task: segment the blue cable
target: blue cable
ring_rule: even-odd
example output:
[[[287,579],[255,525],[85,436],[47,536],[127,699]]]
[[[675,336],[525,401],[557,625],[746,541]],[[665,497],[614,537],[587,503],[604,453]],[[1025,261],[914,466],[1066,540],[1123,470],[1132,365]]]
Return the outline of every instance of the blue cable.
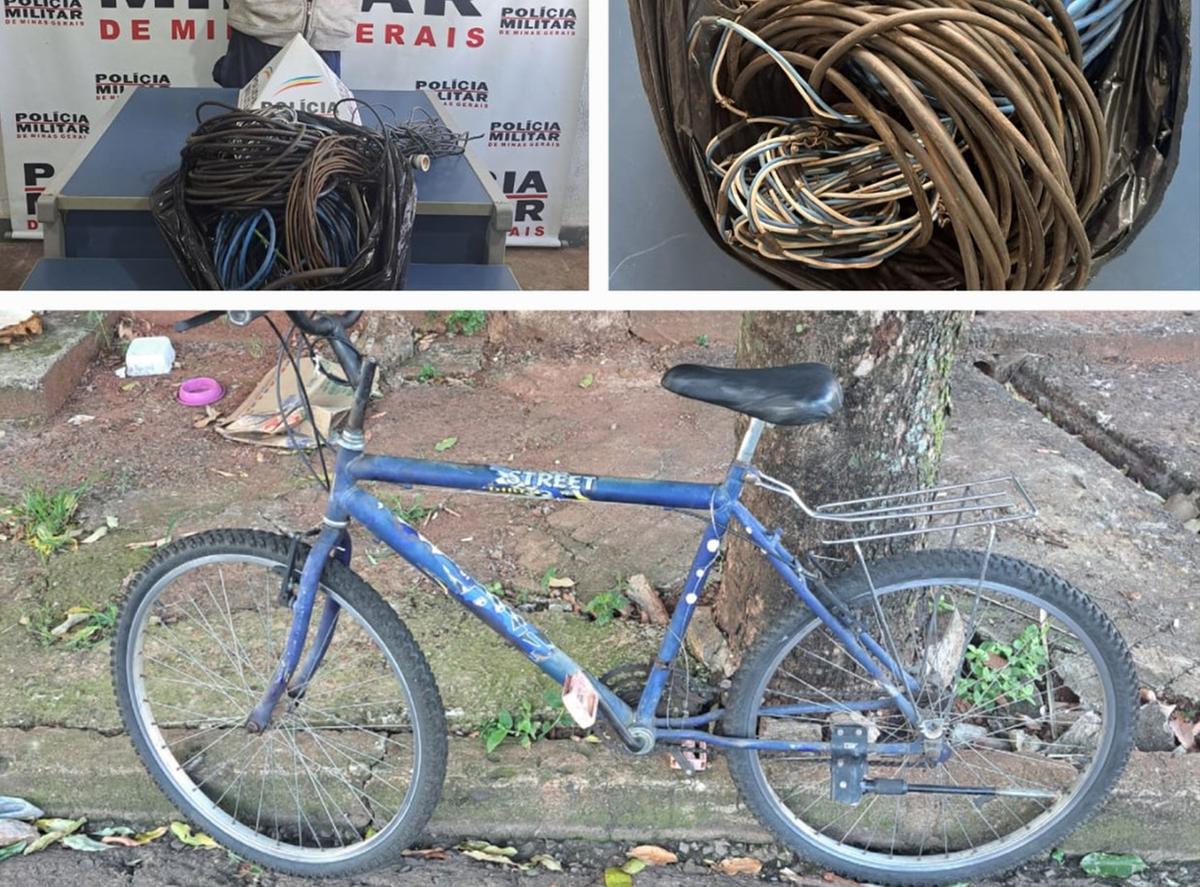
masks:
[[[277,228],[274,218],[268,210],[260,209],[251,213],[242,214],[230,212],[223,213],[218,220],[213,239],[213,259],[221,285],[228,290],[249,290],[259,288],[268,278],[276,263]],[[255,247],[262,247],[260,226],[266,226],[266,245],[258,266],[251,274],[247,267]]]

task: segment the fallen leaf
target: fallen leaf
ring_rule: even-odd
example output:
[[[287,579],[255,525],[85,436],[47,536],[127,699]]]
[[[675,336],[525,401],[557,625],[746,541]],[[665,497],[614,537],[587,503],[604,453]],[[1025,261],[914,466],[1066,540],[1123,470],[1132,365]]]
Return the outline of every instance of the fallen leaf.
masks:
[[[132,550],[161,547],[169,543],[171,537],[162,537],[158,539],[140,542],[127,543],[126,548]]]
[[[1146,869],[1147,865],[1140,857],[1132,854],[1113,854],[1102,852],[1094,852],[1086,855],[1080,862],[1081,867],[1087,874],[1102,877],[1127,878]]]
[[[988,652],[985,663],[988,668],[995,671],[1002,671],[1008,664],[1008,660],[1002,656],[994,652]]]
[[[109,528],[107,525],[102,525],[96,529],[88,536],[81,541],[82,546],[92,544],[98,541],[108,534]]]
[[[0,848],[0,862],[10,857],[23,853],[26,848],[26,842],[22,841],[4,848]]]
[[[50,831],[29,844],[23,851],[23,855],[28,855],[40,851],[65,837],[67,833],[60,831]]]
[[[135,842],[140,846],[156,840],[164,835],[167,831],[167,826],[161,826],[151,830],[134,835]]]
[[[1197,746],[1197,725],[1193,723],[1179,711],[1175,710],[1168,719],[1168,724],[1173,734],[1183,748],[1190,751],[1195,750]]]
[[[791,869],[786,867],[779,870],[778,875],[781,882],[792,885],[795,887],[822,887],[826,882],[819,878],[800,875]],[[858,882],[846,882],[852,884]]]
[[[38,838],[39,834],[36,828],[28,823],[13,819],[0,819],[0,846],[9,846],[16,843],[24,843]]]
[[[66,421],[68,424],[77,427],[81,425],[95,420],[95,417],[87,414],[76,414]]]
[[[443,452],[452,448],[458,443],[458,437],[447,437],[435,444],[434,449],[438,452]]]
[[[85,621],[92,615],[92,611],[89,610],[84,612],[74,612],[70,613],[65,620],[51,629],[51,634],[56,637],[61,637],[78,624]],[[65,822],[70,822],[67,820],[39,820],[39,823],[44,821]]]
[[[122,835],[108,835],[100,839],[102,843],[116,846],[129,847],[135,847],[140,846],[138,841],[133,838]]]
[[[628,874],[635,875],[644,869],[648,865],[643,861],[636,858],[630,858],[619,868]]]
[[[459,846],[462,849],[479,851],[494,855],[506,857],[515,857],[518,852],[515,847],[507,846],[501,847],[485,841],[468,841]]]
[[[194,421],[193,425],[195,428],[202,429],[212,424],[221,418],[221,413],[210,405],[205,406],[205,415]]]
[[[558,577],[556,576],[549,579],[547,583],[549,588],[570,588],[574,587],[576,583],[573,579],[566,577]]]
[[[140,386],[140,382],[136,381],[132,381],[120,386],[120,390],[124,392],[132,391]]]
[[[761,871],[763,865],[760,860],[748,857],[731,857],[722,860],[715,865],[716,870],[727,875],[747,874],[756,875]]]
[[[563,868],[560,862],[556,859],[546,854],[535,854],[529,861],[534,865],[539,865],[551,871],[558,872],[562,872]]]
[[[95,840],[84,834],[74,834],[66,836],[62,840],[62,844],[70,849],[87,852],[100,852],[110,849],[110,845]]]
[[[822,876],[822,880],[826,883],[836,884],[840,887],[861,887],[860,882],[849,879],[830,871],[825,871]]]
[[[627,856],[638,859],[649,865],[666,865],[678,862],[678,857],[675,853],[655,845],[639,845],[627,851]]]
[[[97,830],[90,833],[101,837],[114,836],[129,836],[134,834],[134,829],[124,826],[114,826],[112,827],[107,827],[98,831]]]
[[[591,387],[594,382],[594,374],[588,373],[578,383],[580,388],[586,389]]]
[[[194,833],[189,825],[180,821],[172,821],[169,826],[173,835],[186,845],[197,848],[210,849],[217,849],[218,845],[215,840],[206,834],[199,832]]]
[[[517,867],[517,863],[506,856],[485,852],[481,850],[468,849],[461,851],[463,855],[476,860],[506,866]]]
[[[447,859],[447,852],[442,848],[429,848],[425,849],[410,849],[402,851],[402,855],[412,857],[436,860],[443,860]]]
[[[619,868],[615,867],[605,869],[604,878],[605,887],[632,887],[633,880],[631,875]]]
[[[35,825],[44,832],[51,832],[60,831],[64,834],[70,834],[76,831],[87,821],[85,816],[75,820],[58,818],[43,818],[36,820]]]

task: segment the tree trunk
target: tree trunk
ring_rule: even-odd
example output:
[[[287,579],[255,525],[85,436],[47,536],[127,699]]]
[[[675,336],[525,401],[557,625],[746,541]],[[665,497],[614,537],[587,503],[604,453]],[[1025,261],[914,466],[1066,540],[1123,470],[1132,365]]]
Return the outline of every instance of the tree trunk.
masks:
[[[750,368],[817,360],[830,364],[844,389],[844,411],[830,421],[801,428],[772,428],[765,432],[754,463],[764,472],[792,484],[810,508],[823,503],[914,489],[936,481],[944,427],[950,408],[949,376],[960,335],[969,315],[964,312],[747,312],[743,316],[737,351],[737,366]],[[794,595],[753,545],[732,534],[716,606],[717,621],[738,658],[775,611],[795,605]],[[787,547],[796,554],[817,545],[819,529],[784,497],[748,486],[743,500],[767,528],[781,527]],[[745,430],[747,419],[738,420],[739,434]]]

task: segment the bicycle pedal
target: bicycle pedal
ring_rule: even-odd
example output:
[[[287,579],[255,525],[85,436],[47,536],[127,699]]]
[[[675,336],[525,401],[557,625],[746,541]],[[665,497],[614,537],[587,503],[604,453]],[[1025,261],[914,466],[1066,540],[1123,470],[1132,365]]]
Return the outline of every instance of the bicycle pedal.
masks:
[[[579,671],[568,676],[562,687],[562,701],[566,711],[580,728],[587,729],[595,725],[599,699],[594,687],[583,672]]]
[[[683,740],[678,747],[673,747],[669,750],[668,762],[671,769],[684,770],[690,773],[702,772],[707,769],[708,761],[708,748],[707,743],[703,741]]]

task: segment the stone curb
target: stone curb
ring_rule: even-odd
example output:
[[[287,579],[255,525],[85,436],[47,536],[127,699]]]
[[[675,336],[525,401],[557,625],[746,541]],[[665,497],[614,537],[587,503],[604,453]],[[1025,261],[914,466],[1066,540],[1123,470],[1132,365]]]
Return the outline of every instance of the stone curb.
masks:
[[[455,842],[466,838],[512,841],[535,839],[652,842],[727,840],[766,844],[771,839],[740,803],[720,755],[705,774],[689,777],[668,768],[664,753],[636,759],[600,745],[562,740],[539,742],[527,751],[512,745],[485,756],[479,740],[451,738],[448,772],[441,802],[428,829],[431,840]],[[106,736],[90,731],[43,727],[30,730],[0,729],[0,794],[23,796],[52,814],[147,827],[172,817],[172,807],[143,770],[126,736]],[[1064,844],[1067,852],[1135,852],[1151,862],[1200,859],[1200,757],[1135,752],[1115,792],[1102,811]]]

